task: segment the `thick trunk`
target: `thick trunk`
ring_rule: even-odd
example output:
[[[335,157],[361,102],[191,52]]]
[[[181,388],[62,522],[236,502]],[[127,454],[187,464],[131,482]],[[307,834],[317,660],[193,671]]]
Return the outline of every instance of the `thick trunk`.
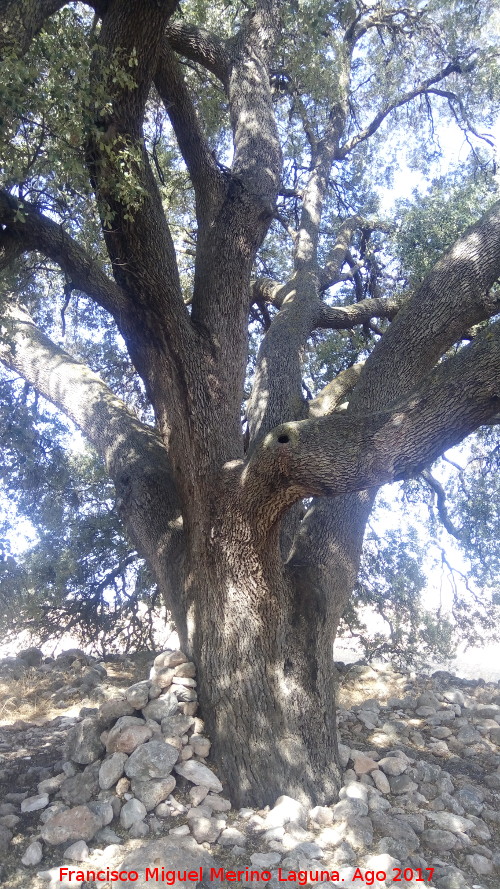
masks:
[[[213,744],[212,753],[235,806],[272,804],[283,792],[308,803],[327,804],[336,798],[339,784],[337,757],[332,642],[334,612],[314,596],[314,589],[305,598],[294,586],[280,554],[278,529],[265,539],[259,539],[239,498],[221,491],[205,515],[198,509],[196,527],[192,528],[186,571],[188,646],[197,665],[202,714]]]

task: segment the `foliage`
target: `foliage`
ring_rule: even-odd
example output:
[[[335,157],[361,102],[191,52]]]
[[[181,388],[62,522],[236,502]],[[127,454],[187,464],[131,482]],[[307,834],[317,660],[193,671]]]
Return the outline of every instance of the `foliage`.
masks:
[[[441,253],[494,198],[490,146],[482,137],[498,106],[498,74],[494,69],[496,44],[487,37],[492,5],[488,2],[432,0],[425,4],[382,4],[297,0],[283,5],[282,38],[272,65],[273,96],[285,164],[277,215],[256,261],[256,274],[286,280],[292,268],[290,228],[296,226],[300,212],[299,199],[309,177],[317,143],[324,136],[333,104],[348,101],[349,113],[344,139],[346,143],[369,124],[377,110],[395,106],[380,127],[351,153],[334,162],[320,236],[319,257],[325,263],[340,221],[356,213],[365,220],[354,237],[343,279],[327,290],[326,303],[339,306],[416,287]],[[0,596],[5,605],[4,633],[26,627],[42,640],[70,628],[93,646],[139,646],[152,643],[151,613],[156,604],[152,580],[123,535],[114,506],[114,493],[94,453],[71,450],[73,430],[27,387],[4,377],[0,385],[1,442],[5,455],[0,481],[13,509],[1,528]],[[3,187],[20,197],[18,220],[23,221],[23,202],[36,202],[110,270],[98,217],[110,228],[115,218],[110,205],[96,207],[85,163],[85,145],[90,133],[106,156],[109,197],[126,208],[125,219],[132,224],[146,197],[140,179],[142,156],[137,146],[98,127],[112,107],[114,89],[135,90],[136,57],[121,53],[103,63],[102,90],[91,92],[88,62],[100,28],[87,7],[77,2],[50,18],[25,57],[10,56],[0,85]],[[453,615],[431,614],[420,602],[425,586],[422,532],[405,526],[409,509],[428,507],[427,532],[442,546],[431,493],[420,481],[406,485],[402,504],[405,520],[397,530],[369,531],[356,599],[344,620],[369,650],[379,648],[411,661],[450,654],[460,633],[471,642],[493,621],[490,603],[498,596],[496,542],[499,536],[498,493],[498,447],[494,432],[486,430],[467,446],[467,469],[446,478],[450,517],[458,526],[458,541],[470,561],[469,580],[476,585],[475,606],[456,593]],[[21,294],[40,327],[88,363],[143,419],[153,422],[149,401],[112,320],[96,303],[77,291],[54,264],[34,254],[2,272],[2,291]],[[186,302],[192,286],[197,235],[192,186],[158,95],[150,94],[144,125],[145,142],[174,238]],[[303,356],[304,380],[312,397],[336,374],[365,359],[387,324],[383,321],[350,330],[315,333]],[[210,149],[223,169],[230,160],[231,142],[227,99],[219,82],[197,64],[181,62]],[[247,17],[249,3],[184,1],[179,17],[229,38]],[[434,181],[428,191],[397,203],[396,222],[385,218],[379,207],[404,159],[412,170],[431,171]],[[368,28],[355,47],[351,87],[339,76],[345,52],[343,37],[349,20],[367,20],[372,9],[381,13],[383,24]],[[441,140],[452,126],[471,149],[465,162],[440,173]],[[398,94],[414,89],[426,75],[441,69],[452,59],[455,64],[444,91],[427,92],[398,107]],[[249,390],[257,346],[275,309],[254,306],[249,329]],[[14,558],[9,550],[9,533],[20,517],[27,517],[38,534],[35,544]],[[365,629],[362,608],[373,606],[390,628],[390,641]]]

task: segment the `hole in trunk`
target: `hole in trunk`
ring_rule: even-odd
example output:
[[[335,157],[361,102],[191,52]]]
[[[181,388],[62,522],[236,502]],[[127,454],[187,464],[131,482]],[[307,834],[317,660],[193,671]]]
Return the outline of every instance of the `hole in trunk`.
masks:
[[[284,434],[281,435],[277,437],[279,438],[277,439],[278,443],[283,444],[288,443],[290,440],[288,435]]]

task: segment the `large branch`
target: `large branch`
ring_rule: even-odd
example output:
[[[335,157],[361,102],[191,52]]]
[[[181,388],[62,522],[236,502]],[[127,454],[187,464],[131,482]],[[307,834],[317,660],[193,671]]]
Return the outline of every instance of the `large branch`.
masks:
[[[184,620],[179,595],[184,543],[179,502],[167,452],[154,429],[143,424],[94,372],[56,345],[38,329],[26,310],[10,302],[2,303],[0,319],[2,334],[0,344],[0,361],[27,381],[76,424],[101,456],[116,487],[122,517],[135,544],[152,566],[167,602],[181,628]]]
[[[20,201],[5,191],[0,191],[0,223],[4,229],[0,233],[0,245],[6,251],[17,248],[17,252],[38,251],[57,263],[68,276],[73,286],[89,296],[116,318],[120,318],[125,311],[127,303],[126,296],[118,285],[104,273],[95,259],[68,234],[64,227],[43,214],[34,205]]]
[[[317,419],[286,423],[269,433],[252,455],[243,473],[242,482],[249,509],[262,533],[266,533],[288,507],[301,498],[312,496],[333,496],[361,490],[408,477],[425,467],[449,447],[455,445],[498,412],[500,393],[498,374],[500,366],[500,321],[481,331],[473,342],[439,365],[404,399],[383,411],[361,414],[342,412]]]
[[[0,0],[0,59],[4,58],[11,53],[22,56],[26,53],[32,40],[41,30],[46,20],[65,5],[69,0]]]
[[[164,104],[172,125],[181,152],[187,167],[195,190],[197,219],[199,230],[213,221],[216,206],[221,204],[225,189],[224,178],[204,137],[195,108],[182,73],[181,67],[170,45],[165,42],[160,54],[154,80],[156,88]]]
[[[417,291],[401,308],[396,317],[367,360],[351,404],[352,410],[369,409],[386,405],[408,393],[450,347],[461,339],[468,328],[496,314],[500,309],[500,296],[498,290],[491,289],[500,276],[500,200],[474,225],[467,230],[438,262]]]
[[[185,22],[168,22],[165,32],[170,45],[175,52],[200,65],[215,75],[228,90],[230,56],[223,42],[214,33]]]
[[[149,163],[143,140],[142,127],[146,103],[157,67],[166,23],[176,4],[176,0],[145,0],[139,15],[135,1],[124,0],[119,3],[111,3],[104,14],[97,48],[91,65],[91,86],[97,97],[106,96],[107,102],[103,110],[103,98],[96,100],[96,119],[88,138],[87,159],[103,220],[103,231],[116,280],[132,299],[138,319],[153,337],[157,331],[159,320],[166,329],[170,345],[174,351],[179,342],[179,332],[188,329],[188,319],[182,297],[174,246],[164,213],[160,193]],[[114,72],[117,66],[128,72],[129,77],[116,77]]]

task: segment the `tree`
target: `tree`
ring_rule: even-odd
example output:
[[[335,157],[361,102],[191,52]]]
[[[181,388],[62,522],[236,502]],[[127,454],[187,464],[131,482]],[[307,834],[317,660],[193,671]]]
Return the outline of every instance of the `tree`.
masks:
[[[0,199],[1,247],[8,297],[3,298],[0,360],[74,421],[100,454],[115,487],[123,521],[174,617],[183,645],[197,663],[202,712],[227,786],[236,804],[272,802],[280,792],[319,803],[332,801],[338,788],[331,642],[356,580],[364,531],[378,487],[413,475],[498,413],[499,297],[494,285],[500,274],[500,203],[460,236],[417,287],[403,282],[390,263],[390,224],[378,218],[376,197],[365,172],[387,171],[382,162],[388,122],[428,124],[448,112],[475,146],[476,169],[484,159],[476,118],[494,100],[490,50],[483,34],[489,6],[463,2],[453,16],[447,4],[272,2],[203,4],[162,0],[103,0],[67,7],[62,0],[2,0],[1,42],[10,78],[4,89],[5,177]],[[74,293],[81,293],[95,340],[105,335],[120,359],[120,335],[155,418],[137,413],[81,359],[53,341],[59,337],[50,290],[64,290],[63,318]],[[303,360],[313,334],[360,329],[355,357],[312,399],[303,387]],[[262,337],[250,374],[251,390],[246,398],[249,326],[261,325]],[[434,145],[419,144],[420,155],[429,162]]]

